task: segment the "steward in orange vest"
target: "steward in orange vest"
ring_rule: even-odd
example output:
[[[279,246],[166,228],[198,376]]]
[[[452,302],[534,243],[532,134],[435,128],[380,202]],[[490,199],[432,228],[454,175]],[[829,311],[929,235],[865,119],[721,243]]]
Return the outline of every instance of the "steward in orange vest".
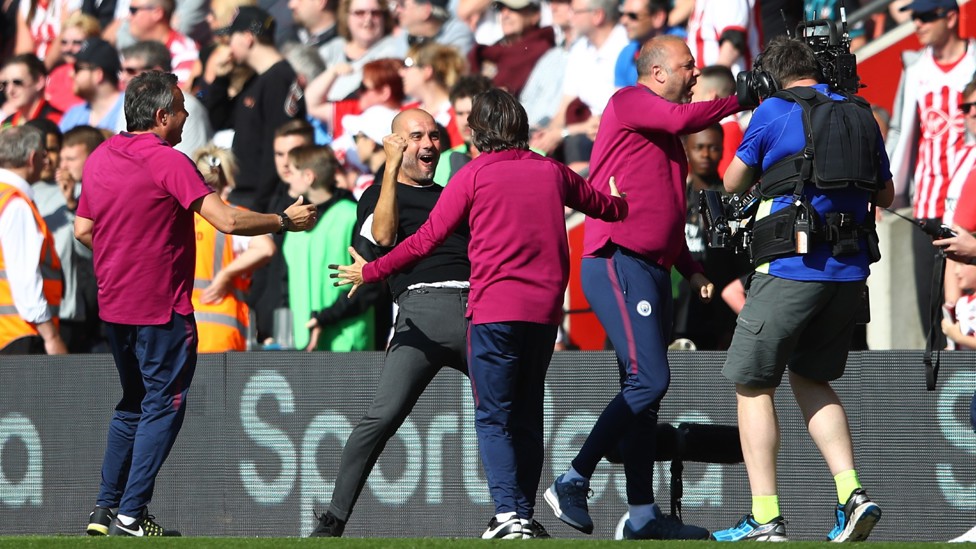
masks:
[[[25,201],[32,211],[38,230],[44,237],[40,255],[37,259],[43,280],[43,293],[52,313],[52,319],[56,329],[58,325],[58,308],[61,302],[63,291],[63,281],[60,261],[55,250],[53,237],[33,202],[23,193],[11,185],[0,183],[0,216],[13,198],[18,197]],[[23,337],[40,336],[35,324],[25,321],[17,312],[7,274],[9,268],[23,268],[23,266],[10,266],[5,259],[0,246],[0,350],[14,341]]]
[[[196,262],[192,300],[199,338],[198,353],[211,353],[246,350],[249,324],[249,308],[245,302],[245,296],[250,286],[250,272],[268,262],[276,249],[273,240],[267,235],[251,236],[248,248],[240,254],[234,254],[234,236],[220,232],[198,214],[195,214],[196,250]],[[206,146],[195,153],[195,163],[207,182],[224,201],[233,187],[232,174],[237,168],[232,152],[212,146]],[[226,293],[215,301],[206,292],[218,278],[229,279],[220,281],[226,286]]]

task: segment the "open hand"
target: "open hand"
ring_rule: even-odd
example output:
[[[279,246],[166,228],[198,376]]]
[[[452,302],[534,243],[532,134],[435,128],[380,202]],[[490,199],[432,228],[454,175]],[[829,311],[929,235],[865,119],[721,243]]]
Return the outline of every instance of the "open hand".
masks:
[[[330,270],[337,271],[330,274],[330,278],[338,279],[333,285],[337,287],[352,284],[352,287],[346,296],[351,298],[358,289],[364,283],[362,272],[364,266],[367,262],[351,245],[348,249],[354,261],[352,265],[329,265]]]

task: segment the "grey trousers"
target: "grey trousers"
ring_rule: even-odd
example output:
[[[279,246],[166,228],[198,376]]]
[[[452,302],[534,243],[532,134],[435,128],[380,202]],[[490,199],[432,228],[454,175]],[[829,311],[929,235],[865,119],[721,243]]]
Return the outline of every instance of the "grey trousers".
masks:
[[[466,323],[465,314],[468,298],[468,290],[440,288],[423,288],[403,292],[398,299],[399,308],[394,334],[389,346],[384,366],[373,401],[366,414],[352,432],[343,449],[329,511],[340,520],[347,521],[371,471],[389,439],[394,435],[436,374],[446,365],[467,375],[466,350]]]

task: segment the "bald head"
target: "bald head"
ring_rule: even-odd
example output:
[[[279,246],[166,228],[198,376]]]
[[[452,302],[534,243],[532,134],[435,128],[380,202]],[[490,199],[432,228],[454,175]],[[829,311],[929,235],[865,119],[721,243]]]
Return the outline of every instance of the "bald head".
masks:
[[[395,139],[405,143],[400,145],[403,147],[402,162],[398,176],[398,181],[406,184],[424,186],[432,183],[440,153],[440,132],[436,123],[431,115],[422,109],[411,109],[399,113],[394,119],[391,126]]]
[[[391,129],[393,133],[402,134],[408,133],[405,128],[409,127],[411,122],[415,122],[436,124],[432,116],[424,110],[417,108],[413,108],[398,113],[394,118],[391,125]]]
[[[644,43],[636,63],[639,83],[643,84],[660,96],[670,101],[678,103],[688,103],[691,98],[691,89],[695,84],[700,71],[696,68],[694,57],[683,39],[670,35],[662,35],[653,38]]]

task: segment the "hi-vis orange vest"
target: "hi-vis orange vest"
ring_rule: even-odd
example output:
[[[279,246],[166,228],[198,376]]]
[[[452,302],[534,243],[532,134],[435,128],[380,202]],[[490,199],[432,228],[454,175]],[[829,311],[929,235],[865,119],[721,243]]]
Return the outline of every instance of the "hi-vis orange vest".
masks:
[[[16,188],[8,184],[0,183],[0,213],[1,215],[12,198],[18,197],[24,200],[30,207],[39,231],[44,237],[38,262],[43,281],[43,294],[50,308],[55,326],[59,326],[58,311],[63,292],[63,278],[60,260],[56,253],[54,239],[42,217],[31,200]],[[14,304],[12,293],[7,275],[8,266],[0,248],[0,349],[19,338],[39,335],[35,325],[24,320],[18,313]]]
[[[249,321],[249,309],[244,300],[244,294],[249,286],[249,279],[240,276],[232,282],[232,288],[218,304],[204,304],[201,299],[201,295],[220,271],[234,259],[232,236],[220,232],[198,214],[195,214],[196,248],[196,262],[192,300],[199,338],[198,353],[213,353],[231,351],[245,351]]]

